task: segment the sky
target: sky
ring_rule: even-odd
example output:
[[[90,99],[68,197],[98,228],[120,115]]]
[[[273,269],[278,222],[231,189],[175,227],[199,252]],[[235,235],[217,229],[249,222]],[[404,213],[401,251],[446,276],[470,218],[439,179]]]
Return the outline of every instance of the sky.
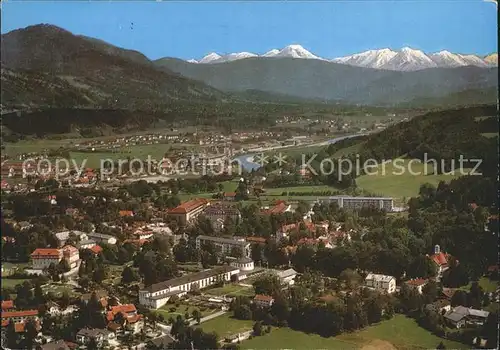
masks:
[[[44,23],[56,25],[72,32],[101,39],[117,46],[140,51],[151,59],[157,59],[163,57],[194,58],[198,59],[211,52],[222,54],[245,51],[261,54],[275,48],[279,49],[291,44],[299,44],[318,56],[326,58],[334,58],[367,50],[385,48],[398,49],[407,46],[427,52],[436,52],[445,49],[452,52],[486,55],[497,51],[497,5],[483,0],[435,0],[359,1],[353,0],[343,1],[231,2],[227,1],[209,2],[164,2],[140,1],[110,2],[106,1],[84,2],[73,1],[63,2],[25,2],[10,0],[1,4],[2,8],[1,34],[26,26]]]

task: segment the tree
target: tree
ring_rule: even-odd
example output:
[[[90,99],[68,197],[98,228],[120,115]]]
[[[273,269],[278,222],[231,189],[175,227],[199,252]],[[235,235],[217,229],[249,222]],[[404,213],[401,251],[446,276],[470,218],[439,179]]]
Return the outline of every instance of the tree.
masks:
[[[451,305],[452,307],[457,306],[468,306],[467,299],[467,292],[466,292],[462,290],[456,290],[451,299]]]
[[[198,324],[200,324],[201,316],[201,314],[199,310],[198,309],[194,309],[192,313],[192,317],[195,319]]]
[[[26,349],[32,349],[34,344],[34,341],[38,333],[36,320],[30,319],[25,323],[24,340],[24,344]]]
[[[279,277],[275,275],[271,274],[265,274],[256,279],[256,280],[253,284],[254,289],[256,294],[274,295],[280,292],[281,288],[281,283]]]
[[[437,345],[436,349],[446,349],[446,348],[443,342],[442,341]]]
[[[122,274],[122,278],[121,280],[122,284],[128,284],[134,282],[138,280],[138,277],[136,273],[130,266],[126,266],[123,271]]]
[[[262,335],[262,323],[261,321],[257,321],[253,326],[253,335],[258,336]]]
[[[18,334],[15,330],[15,326],[14,322],[9,322],[6,329],[6,333],[7,347],[13,349],[17,349],[20,339]]]

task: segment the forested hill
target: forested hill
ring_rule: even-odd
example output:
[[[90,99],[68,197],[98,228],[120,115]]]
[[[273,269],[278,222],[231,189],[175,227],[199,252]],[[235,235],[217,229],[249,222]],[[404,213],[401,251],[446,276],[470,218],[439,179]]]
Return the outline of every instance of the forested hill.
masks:
[[[460,155],[468,159],[483,159],[483,170],[491,175],[496,174],[498,158],[497,151],[498,137],[491,137],[493,133],[498,133],[498,119],[496,106],[488,105],[487,106],[473,107],[460,109],[432,112],[392,126],[381,132],[370,136],[365,141],[360,152],[363,158],[373,158],[378,160],[387,159],[392,159],[403,156],[407,156],[413,158],[424,159],[424,154],[427,153],[427,159],[446,160],[459,159]]]

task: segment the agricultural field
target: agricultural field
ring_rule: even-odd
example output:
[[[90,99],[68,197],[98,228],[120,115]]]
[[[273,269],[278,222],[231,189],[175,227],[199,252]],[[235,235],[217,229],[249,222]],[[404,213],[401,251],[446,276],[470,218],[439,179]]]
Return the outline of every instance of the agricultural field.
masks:
[[[357,178],[356,181],[358,187],[371,193],[379,195],[392,197],[400,200],[404,198],[408,199],[418,195],[420,186],[427,183],[437,186],[440,181],[444,181],[448,182],[458,177],[462,176],[457,168],[456,174],[446,175],[433,175],[433,165],[429,164],[426,169],[425,164],[413,162],[410,166],[413,176],[408,170],[408,165],[410,160],[405,159],[400,165],[405,167],[404,173],[400,174],[403,171],[398,167],[394,167],[394,163],[392,162],[373,168],[371,171],[374,175],[364,175]],[[416,174],[421,172],[421,176]]]
[[[393,319],[379,323],[357,332],[343,334],[336,337],[324,338],[318,335],[304,333],[287,328],[273,329],[270,334],[250,339],[242,342],[241,349],[357,349],[369,350],[380,349],[388,350],[397,349],[435,349],[438,344],[442,341],[447,348],[452,349],[468,349],[469,347],[463,344],[443,339],[436,336],[424,329],[418,326],[414,320],[401,315],[396,315]]]

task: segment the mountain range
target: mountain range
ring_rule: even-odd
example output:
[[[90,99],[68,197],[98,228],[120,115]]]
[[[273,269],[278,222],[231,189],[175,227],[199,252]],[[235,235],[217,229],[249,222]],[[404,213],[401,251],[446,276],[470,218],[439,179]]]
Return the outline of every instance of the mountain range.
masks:
[[[196,104],[238,102],[303,103],[307,101],[352,104],[393,105],[415,101],[435,101],[452,95],[451,102],[459,99],[462,104],[476,103],[473,96],[482,96],[482,100],[489,99],[498,83],[498,69],[489,64],[462,66],[463,57],[450,68],[443,68],[441,63],[428,69],[414,70],[414,65],[428,63],[430,59],[425,54],[417,55],[410,49],[394,54],[387,50],[358,59],[356,64],[322,59],[298,45],[291,45],[279,50],[272,50],[260,56],[244,53],[221,56],[214,53],[195,63],[173,58],[151,60],[138,51],[124,49],[94,38],[76,35],[53,25],[41,24],[12,31],[1,36],[1,106],[3,112],[36,108],[78,108],[174,111],[173,103],[180,102],[194,107]],[[384,66],[390,63],[402,71],[370,68],[368,61]],[[412,57],[411,63],[405,62],[404,57]],[[495,62],[493,55],[486,61]],[[447,62],[448,55],[440,55]]]
[[[497,54],[492,54],[485,57],[480,57],[476,55],[465,55],[453,53],[445,50],[435,53],[427,54],[419,50],[405,47],[400,50],[396,51],[387,48],[376,50],[371,50],[344,57],[329,59],[319,57],[304,48],[300,45],[295,44],[287,46],[281,50],[275,49],[269,51],[261,55],[248,52],[233,53],[225,55],[220,55],[213,52],[205,56],[198,61],[193,59],[187,61],[191,63],[212,64],[231,62],[237,60],[257,57],[268,58],[290,58],[313,59],[361,67],[378,69],[402,71],[409,71],[440,67],[441,68],[450,68],[464,66],[492,67],[498,65],[498,58]]]

